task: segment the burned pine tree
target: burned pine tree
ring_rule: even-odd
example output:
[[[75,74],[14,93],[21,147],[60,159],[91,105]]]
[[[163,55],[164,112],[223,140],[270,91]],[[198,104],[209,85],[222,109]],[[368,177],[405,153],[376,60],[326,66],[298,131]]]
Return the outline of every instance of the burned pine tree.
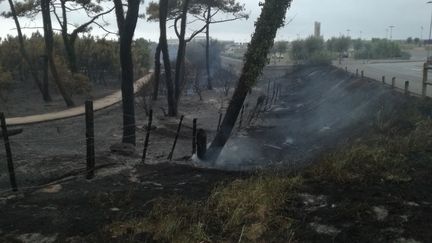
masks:
[[[54,57],[54,41],[52,25],[51,16],[50,4],[51,0],[41,0],[40,5],[41,3],[41,9],[43,20],[44,35],[45,45],[46,57],[47,57],[52,76],[53,79],[56,84],[59,91],[65,102],[68,107],[73,107],[74,103],[69,95],[66,90],[63,83],[60,78],[55,62]]]
[[[56,7],[58,5],[51,3],[54,15],[57,20],[61,30],[61,35],[63,40],[63,44],[65,49],[66,58],[68,62],[69,70],[73,73],[78,73],[77,57],[76,55],[75,44],[79,34],[87,32],[90,30],[92,24],[95,24],[104,30],[106,29],[100,24],[96,22],[99,18],[110,13],[114,10],[114,7],[106,11],[103,11],[103,7],[96,2],[88,1],[76,1],[75,3],[77,6],[72,5],[72,6],[67,5],[68,0],[60,0],[60,9],[61,15],[57,14]],[[79,11],[77,10],[83,9],[90,18],[88,21],[79,25],[69,33],[69,28],[71,25],[68,20],[69,18],[69,13]]]
[[[267,63],[267,56],[274,43],[274,39],[279,28],[283,26],[287,9],[290,7],[292,0],[267,0],[263,5],[262,11],[260,16],[256,23],[256,29],[245,55],[245,63],[237,86],[235,90],[231,101],[221,126],[221,128],[212,142],[206,156],[206,161],[213,163],[215,162],[229,138],[234,127],[247,95],[256,82],[263,69]]]
[[[210,34],[210,25],[214,24],[223,23],[234,21],[241,19],[248,19],[249,15],[245,13],[245,9],[244,4],[239,3],[234,0],[196,0],[196,4],[202,10],[198,12],[200,14],[195,14],[195,18],[205,23],[206,29],[205,28],[206,40],[205,48],[206,50],[206,61],[207,83],[207,88],[212,91],[213,85],[213,79],[211,71],[211,55],[210,51],[211,47]],[[223,13],[228,18],[220,19],[215,19],[215,16],[220,13]]]
[[[184,86],[185,74],[184,70],[185,66],[186,48],[188,43],[192,41],[195,37],[206,29],[206,25],[194,31],[187,37],[188,18],[188,14],[198,14],[201,10],[195,6],[197,6],[195,1],[187,0],[178,1],[170,0],[160,0],[159,3],[151,2],[147,9],[148,19],[149,21],[158,20],[160,27],[160,38],[159,43],[163,58],[166,80],[168,108],[168,116],[177,116],[178,112],[178,104],[180,100],[182,90]],[[174,77],[171,76],[172,71],[168,51],[168,46],[166,38],[167,22],[169,21],[174,21],[174,27],[175,33],[179,41],[179,44],[176,59]],[[156,59],[156,61],[156,67],[158,64]],[[155,83],[159,82],[155,79]]]
[[[21,26],[18,18],[18,14],[14,3],[12,0],[8,0],[8,1],[10,8],[10,12],[3,12],[2,15],[7,18],[12,17],[14,21],[16,26],[19,43],[21,55],[28,66],[32,77],[33,77],[34,81],[36,84],[42,95],[43,100],[46,102],[50,102],[53,100],[52,99],[49,92],[47,80],[46,79],[44,83],[41,82],[39,78],[36,70],[30,58],[25,46],[24,39],[22,32]],[[30,3],[28,4],[32,4],[34,3]],[[31,7],[35,7],[37,6],[33,6]]]
[[[134,74],[132,52],[132,42],[139,14],[139,6],[141,2],[140,0],[127,0],[127,9],[126,16],[123,7],[124,5],[122,0],[114,0],[114,3],[119,33],[120,49],[120,57],[122,80],[121,84],[123,116],[123,143],[128,144],[136,145],[135,111],[134,102]]]

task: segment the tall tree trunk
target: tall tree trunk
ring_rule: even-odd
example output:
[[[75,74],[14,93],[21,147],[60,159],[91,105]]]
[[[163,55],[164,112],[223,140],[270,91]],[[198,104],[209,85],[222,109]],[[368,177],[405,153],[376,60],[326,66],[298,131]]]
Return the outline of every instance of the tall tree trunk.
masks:
[[[43,72],[42,89],[44,94],[48,94],[49,98],[51,99],[51,97],[49,95],[49,60],[47,55],[43,55]]]
[[[136,145],[136,138],[134,96],[134,77],[133,70],[132,47],[132,43],[138,17],[140,0],[128,0],[128,8],[126,18],[124,15],[123,5],[121,0],[114,0],[116,15],[120,38],[120,58],[122,73],[122,83],[121,87],[122,93],[123,115],[123,143],[126,143]]]
[[[174,88],[171,75],[172,73],[171,68],[171,64],[168,50],[167,37],[167,26],[168,4],[168,0],[160,0],[160,22],[159,20],[160,28],[160,38],[159,42],[163,56],[166,84],[167,92],[168,114],[170,116],[177,116],[177,108],[174,95]]]
[[[153,100],[156,101],[158,100],[159,87],[161,70],[161,59],[160,61],[161,55],[161,47],[160,42],[157,46],[155,56],[155,67],[153,89]]]
[[[180,98],[181,93],[182,81],[184,69],[184,63],[186,51],[186,43],[187,45],[186,38],[187,12],[188,12],[189,4],[190,0],[185,0],[184,2],[180,19],[181,19],[179,38],[179,43],[176,63],[175,78],[175,104],[178,108],[178,105]]]
[[[74,41],[71,41],[71,39],[68,33],[68,21],[67,17],[66,0],[60,0],[61,4],[62,16],[63,23],[61,25],[61,29],[62,37],[64,44],[67,59],[70,71],[73,73],[77,73],[78,71],[77,65],[76,62],[76,56],[74,44]]]
[[[44,88],[33,65],[33,64],[30,59],[26,50],[21,28],[16,11],[14,4],[12,0],[8,0],[13,18],[17,29],[18,39],[19,39],[20,51],[22,56],[24,60],[27,64],[29,68],[31,74],[36,84],[42,95],[43,100],[46,102],[50,102],[53,100],[52,99],[49,93],[49,90]]]
[[[253,87],[266,64],[268,54],[274,43],[274,39],[279,28],[283,26],[286,12],[292,1],[293,0],[266,0],[263,6],[262,12],[256,24],[256,29],[245,55],[245,63],[238,84],[228,108],[220,129],[213,141],[205,158],[210,162],[214,163],[219,156],[230,136],[249,90]]]
[[[59,91],[68,107],[73,107],[74,105],[73,101],[67,93],[64,87],[62,82],[59,77],[55,63],[53,54],[54,42],[52,29],[52,25],[50,13],[50,0],[41,0],[41,8],[43,20],[44,32],[44,36],[46,53],[50,67],[51,72],[53,79],[57,86]]]
[[[209,5],[207,10],[207,14],[206,25],[207,23],[206,32],[206,61],[207,79],[207,86],[208,90],[212,90],[213,89],[212,82],[211,68],[209,67],[211,66],[210,61],[210,31],[211,13],[211,6]]]

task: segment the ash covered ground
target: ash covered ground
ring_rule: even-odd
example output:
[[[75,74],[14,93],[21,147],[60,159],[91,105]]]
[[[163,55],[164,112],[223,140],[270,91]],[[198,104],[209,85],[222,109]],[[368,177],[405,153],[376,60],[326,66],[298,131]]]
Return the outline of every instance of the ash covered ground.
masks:
[[[206,92],[202,103],[197,96],[185,96],[181,105],[181,113],[187,114],[178,145],[174,154],[175,164],[166,160],[174,138],[178,120],[165,118],[157,108],[165,103],[154,105],[157,119],[155,123],[157,129],[152,132],[147,165],[141,165],[141,152],[146,120],[145,111],[138,111],[138,142],[136,154],[130,158],[109,153],[109,146],[121,140],[121,114],[119,105],[96,113],[95,120],[96,144],[96,162],[98,167],[95,180],[89,181],[84,179],[85,155],[84,117],[80,117],[24,127],[24,133],[12,138],[12,147],[16,168],[18,184],[21,189],[18,194],[9,194],[6,167],[0,168],[1,207],[0,234],[4,239],[15,239],[21,237],[52,237],[60,242],[78,235],[83,236],[98,231],[100,226],[124,216],[123,211],[131,212],[132,216],[146,213],[146,204],[157,197],[178,194],[192,198],[205,198],[216,184],[246,176],[258,168],[297,168],[311,163],[320,153],[334,148],[364,134],[385,110],[391,110],[404,100],[404,96],[374,81],[356,78],[342,71],[329,67],[300,68],[285,76],[264,77],[248,99],[249,109],[245,114],[246,118],[260,95],[265,94],[269,79],[281,84],[281,98],[266,112],[260,113],[250,127],[236,130],[216,165],[208,165],[187,159],[191,154],[191,127],[193,118],[199,118],[199,127],[208,130],[210,139],[216,131],[218,112],[226,106],[228,101],[220,92]]]

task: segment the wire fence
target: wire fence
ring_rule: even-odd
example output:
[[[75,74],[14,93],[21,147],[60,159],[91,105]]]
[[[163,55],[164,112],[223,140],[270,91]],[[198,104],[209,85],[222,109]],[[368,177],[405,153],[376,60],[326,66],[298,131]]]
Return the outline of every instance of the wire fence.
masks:
[[[126,114],[118,116],[110,116],[111,110],[100,111],[95,117],[92,110],[88,110],[85,117],[76,117],[65,120],[54,121],[47,123],[42,123],[26,126],[21,134],[8,137],[8,131],[3,131],[1,138],[5,145],[9,145],[12,153],[8,154],[6,150],[0,148],[0,158],[11,158],[14,171],[8,170],[8,167],[0,164],[0,194],[11,191],[11,177],[14,177],[19,190],[35,189],[61,181],[68,180],[72,177],[81,176],[87,176],[88,179],[92,178],[91,174],[97,169],[112,165],[118,164],[118,157],[113,157],[108,148],[126,138],[135,136],[123,136],[123,129],[133,127],[137,129],[136,137],[137,143],[136,147],[138,155],[131,159],[138,163],[147,158],[143,152],[152,153],[151,159],[167,160],[174,159],[187,155],[191,156],[196,150],[196,133],[197,127],[213,127],[210,133],[214,133],[219,130],[225,114],[221,111],[215,114],[212,124],[204,124],[194,117],[186,117],[182,124],[177,122],[181,119],[171,121],[173,127],[179,128],[173,128],[170,137],[162,133],[157,137],[153,137],[153,130],[149,126],[149,121],[143,113],[135,124],[123,126],[123,117],[132,118],[137,118],[137,116]],[[251,101],[243,106],[235,127],[237,132],[252,125],[264,112],[268,112],[281,96],[282,90],[280,84],[270,81],[265,95],[259,97],[255,105]],[[180,133],[191,133],[180,137],[181,142],[176,143]],[[89,131],[89,124],[93,125],[93,131]],[[88,161],[93,157],[93,165]]]

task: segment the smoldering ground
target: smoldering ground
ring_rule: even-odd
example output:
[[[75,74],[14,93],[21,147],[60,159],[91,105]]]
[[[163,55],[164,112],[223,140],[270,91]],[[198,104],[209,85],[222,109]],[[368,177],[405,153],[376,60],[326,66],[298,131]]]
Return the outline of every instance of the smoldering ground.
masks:
[[[373,80],[359,78],[355,76],[332,67],[301,67],[273,81],[280,84],[281,90],[281,98],[266,112],[260,113],[259,121],[254,125],[241,131],[231,138],[217,162],[215,167],[233,170],[246,170],[269,167],[297,167],[306,165],[318,155],[359,137],[378,122],[383,112],[390,112],[405,99],[403,95]],[[265,93],[267,88],[267,80],[265,76],[259,84],[260,92]],[[248,103],[253,103],[254,99],[250,99]]]

